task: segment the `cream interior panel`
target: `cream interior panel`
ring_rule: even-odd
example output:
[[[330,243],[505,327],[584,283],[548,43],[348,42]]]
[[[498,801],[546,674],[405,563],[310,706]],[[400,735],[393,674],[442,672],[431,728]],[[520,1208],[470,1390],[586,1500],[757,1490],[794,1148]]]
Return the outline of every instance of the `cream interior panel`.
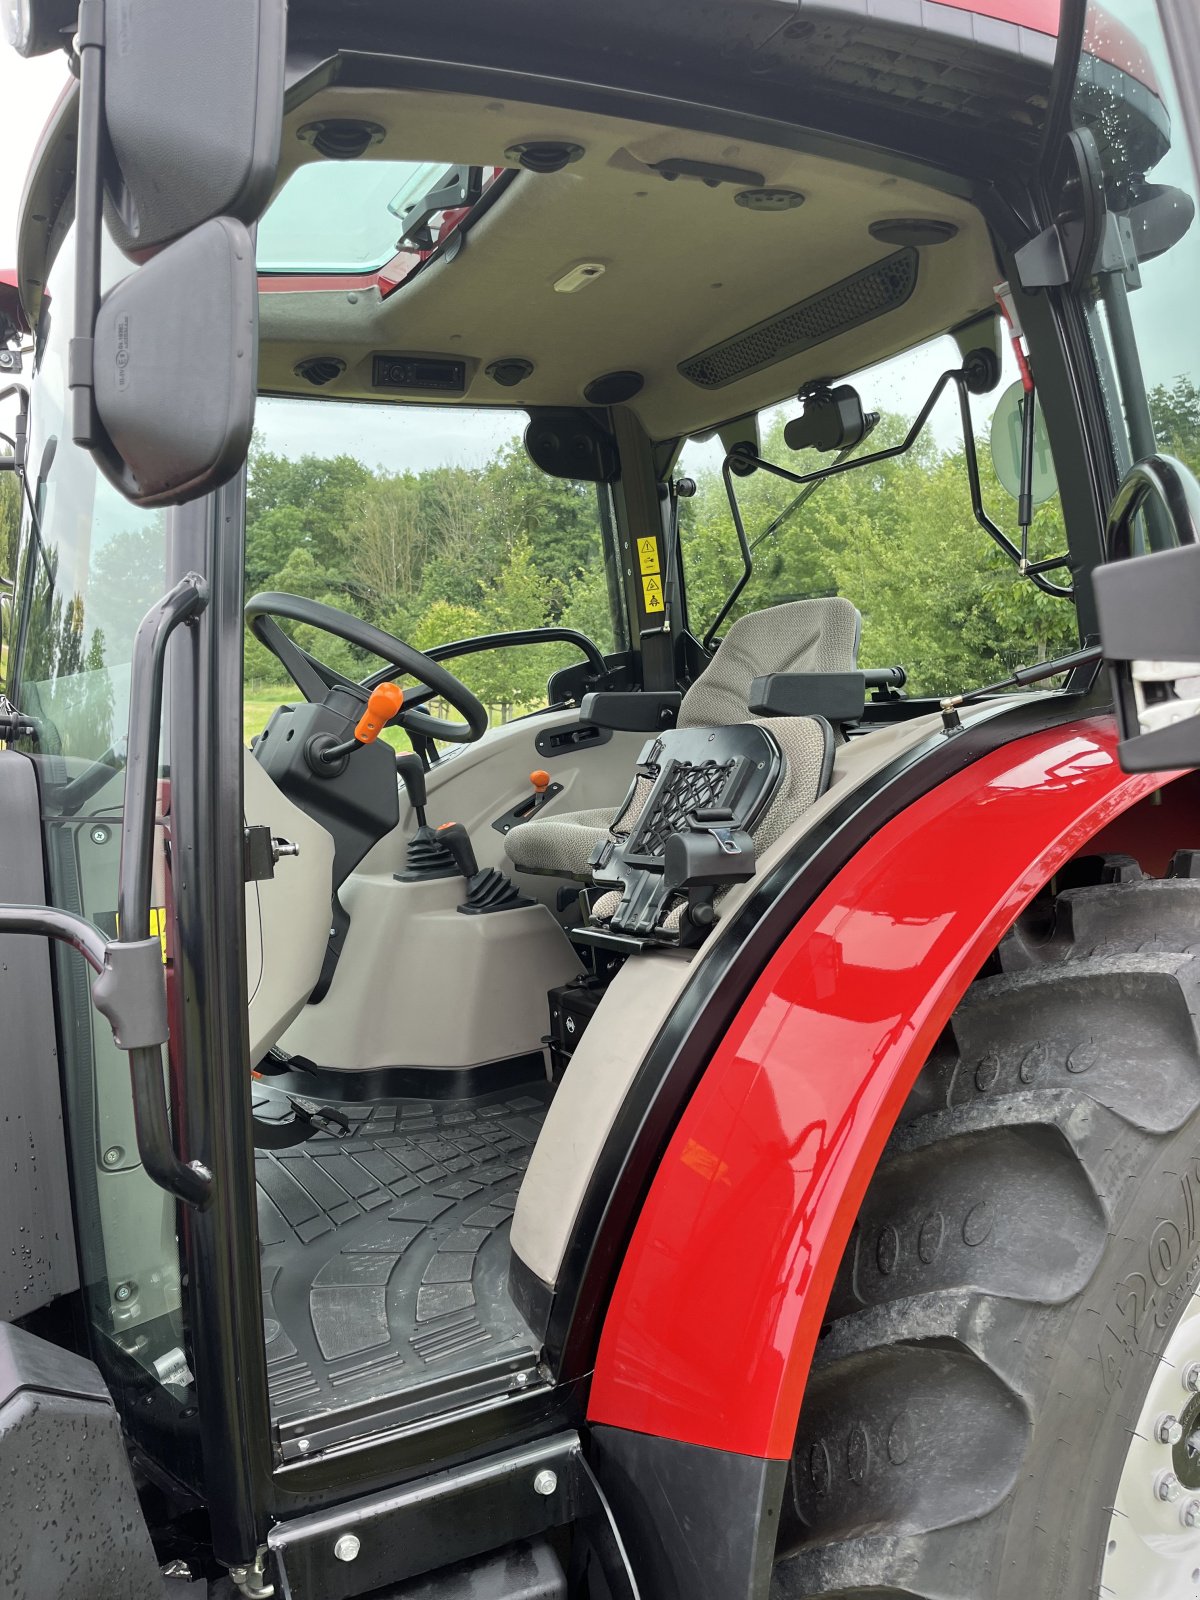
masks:
[[[268,825],[273,835],[298,844],[300,854],[279,859],[273,878],[246,883],[247,963],[251,1065],[259,1062],[303,1007],[319,975],[328,939],[334,847],[331,834],[283,795],[248,750],[244,758],[244,810],[247,825]]]
[[[530,771],[544,768],[563,791],[548,803],[546,814],[611,805],[614,810],[625,794],[646,735],[614,732],[605,743],[547,757],[538,754],[534,740],[541,731],[574,726],[580,719],[575,708],[518,720],[491,730],[483,739],[443,759],[427,777],[428,817],[432,825],[459,820],[468,828],[479,865],[507,870],[522,891],[552,906],[558,880],[515,872],[504,851],[504,836],[491,823],[533,793],[529,780]],[[417,824],[402,788],[399,826],[374,846],[358,870],[370,874],[403,871],[406,862],[405,847]]]
[[[803,835],[866,778],[917,745],[942,725],[936,714],[877,730],[838,748],[831,787],[813,807],[761,855],[755,879],[733,887],[721,902],[721,918],[711,936],[693,957],[665,952],[630,957],[606,992],[566,1070],[551,1105],[520,1190],[512,1226],[512,1248],[543,1283],[554,1285],[591,1176],[617,1115],[649,1045],[689,980],[704,983],[704,968],[734,920],[735,911]]]
[[[295,362],[316,354],[337,354],[347,370],[321,390],[323,398],[381,398],[371,387],[371,351],[440,354],[464,359],[468,374],[465,404],[580,404],[583,385],[599,374],[627,367],[645,374],[645,388],[630,404],[655,439],[692,432],[796,393],[804,381],[852,372],[989,308],[998,270],[983,217],[963,198],[871,167],[692,130],[470,96],[330,88],[295,108],[284,127],[284,161],[298,165],[316,154],[296,131],[317,116],[357,116],[380,124],[387,134],[363,159],[411,159],[503,165],[505,147],[525,139],[565,139],[584,146],[584,157],[555,175],[522,173],[474,226],[454,259],[435,262],[383,299],[376,287],[262,295],[260,385],[271,392],[313,393],[294,373]],[[921,250],[917,287],[906,305],[713,392],[680,376],[679,361],[784,310],[893,253],[867,231],[872,222],[915,216],[956,224],[957,238]],[[747,169],[806,198],[796,209],[761,213],[735,203],[737,184],[662,179],[652,165],[677,157]],[[491,360],[526,357],[536,369],[517,389],[503,388],[485,374]],[[556,293],[554,285],[574,264],[597,261],[605,271],[577,293]],[[436,404],[437,394],[408,396]]]
[[[582,969],[568,938],[543,904],[479,916],[458,912],[464,888],[459,877],[401,884],[391,873],[356,873],[349,878],[339,894],[352,920],[333,982],[322,1001],[303,1009],[281,1040],[283,1048],[331,1070],[367,1070],[396,1066],[454,1069],[542,1050],[548,1026],[547,989],[574,978]]]

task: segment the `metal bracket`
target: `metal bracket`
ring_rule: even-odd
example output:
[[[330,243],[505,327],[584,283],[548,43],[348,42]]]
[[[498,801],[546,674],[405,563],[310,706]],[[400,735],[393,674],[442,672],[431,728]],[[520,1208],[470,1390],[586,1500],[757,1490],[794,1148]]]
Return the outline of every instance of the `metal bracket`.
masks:
[[[268,1535],[286,1600],[345,1600],[557,1528],[576,1525],[602,1571],[611,1600],[639,1600],[639,1591],[609,1504],[585,1461],[578,1434],[566,1432],[354,1501],[275,1525]]]

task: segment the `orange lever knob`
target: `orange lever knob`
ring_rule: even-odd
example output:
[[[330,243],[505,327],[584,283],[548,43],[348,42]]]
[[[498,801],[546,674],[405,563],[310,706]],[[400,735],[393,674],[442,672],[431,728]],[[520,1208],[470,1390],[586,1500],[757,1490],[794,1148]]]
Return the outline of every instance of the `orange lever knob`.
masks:
[[[530,781],[534,789],[539,795],[544,793],[550,784],[550,775],[546,770],[538,769],[530,773]]]
[[[403,689],[395,683],[386,682],[377,686],[370,694],[367,706],[355,728],[355,737],[360,744],[369,744],[374,742],[388,722],[396,715],[403,705],[404,697]]]

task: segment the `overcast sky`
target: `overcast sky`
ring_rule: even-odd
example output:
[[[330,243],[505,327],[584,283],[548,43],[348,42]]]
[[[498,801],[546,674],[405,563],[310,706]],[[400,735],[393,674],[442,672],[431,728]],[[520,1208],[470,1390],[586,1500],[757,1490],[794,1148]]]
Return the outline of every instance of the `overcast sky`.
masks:
[[[24,61],[0,38],[0,270],[8,270],[16,266],[16,232],[19,203],[38,137],[68,75],[64,56],[56,55]],[[10,431],[11,408],[0,408],[0,431]]]

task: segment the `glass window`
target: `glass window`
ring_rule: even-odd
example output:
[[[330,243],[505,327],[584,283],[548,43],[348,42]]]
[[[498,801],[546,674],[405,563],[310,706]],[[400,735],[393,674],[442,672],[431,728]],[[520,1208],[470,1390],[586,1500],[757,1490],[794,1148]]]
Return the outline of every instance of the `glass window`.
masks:
[[[1153,0],[1106,0],[1089,8],[1085,46],[1074,96],[1075,123],[1093,135],[1105,175],[1105,199],[1121,230],[1130,259],[1127,272],[1104,272],[1093,286],[1092,330],[1115,414],[1119,408],[1111,394],[1114,372],[1120,396],[1117,435],[1119,466],[1158,448],[1180,457],[1200,472],[1200,323],[1196,318],[1195,287],[1200,274],[1200,228],[1194,220],[1196,182],[1167,51]]]
[[[815,486],[794,513],[775,523],[797,496],[797,488],[761,471],[734,481],[753,555],[753,573],[725,624],[748,612],[806,597],[842,594],[863,613],[862,666],[905,666],[910,695],[939,695],[999,680],[1018,666],[1049,659],[1078,643],[1073,604],[1036,590],[980,527],[973,515],[957,394],[949,387],[908,454],[841,474]],[[682,502],[680,542],[691,630],[702,636],[743,571],[721,472],[723,446],[714,438],[686,443],[679,470],[698,481],[697,495]],[[878,422],[856,453],[862,456],[901,443],[941,374],[963,363],[957,344],[947,336],[868,369],[851,380]],[[1007,341],[998,388],[972,402],[984,502],[990,517],[1017,543],[1016,504],[997,477],[988,445],[994,416],[999,440],[1007,440],[1020,379]],[[831,464],[833,456],[788,449],[782,429],[801,408],[794,402],[766,410],[759,419],[763,457],[801,474]],[[1048,452],[1043,442],[1043,496],[1030,533],[1031,560],[1064,553],[1066,540]]]
[[[500,410],[265,399],[259,405],[249,478],[247,521],[247,594],[270,588],[317,599],[359,616],[420,649],[490,633],[558,625],[584,632],[606,653],[625,647],[605,545],[596,485],[549,477],[533,464],[520,442],[526,414]],[[451,661],[450,667],[487,706],[495,723],[545,707],[549,675],[582,659],[567,643],[501,648]],[[293,693],[275,656],[247,635],[245,730],[248,739],[261,730],[279,699]],[[296,640],[339,671],[359,679],[379,665],[330,637],[304,628],[293,630]]]
[[[258,224],[257,262],[262,271],[337,272],[378,270],[395,255],[407,206],[424,198],[449,169],[446,162],[345,161],[323,160],[306,163],[291,175]]]
[[[65,361],[72,329],[73,253],[69,238],[50,275],[38,337],[31,403],[29,473],[41,534],[25,509],[12,610],[9,694],[39,728],[29,751],[38,764],[51,902],[85,917],[115,935],[130,659],[137,623],[166,586],[163,514],[139,511],[119,497],[70,437]],[[90,1004],[88,973],[77,953],[56,945],[62,1066],[84,1285],[96,1356],[113,1388],[129,1383],[148,1401],[146,1373],[177,1413],[192,1402],[173,1202],[147,1177],[138,1159],[127,1058]],[[165,860],[161,830],[155,882],[163,889]],[[165,928],[165,895],[156,902]]]

